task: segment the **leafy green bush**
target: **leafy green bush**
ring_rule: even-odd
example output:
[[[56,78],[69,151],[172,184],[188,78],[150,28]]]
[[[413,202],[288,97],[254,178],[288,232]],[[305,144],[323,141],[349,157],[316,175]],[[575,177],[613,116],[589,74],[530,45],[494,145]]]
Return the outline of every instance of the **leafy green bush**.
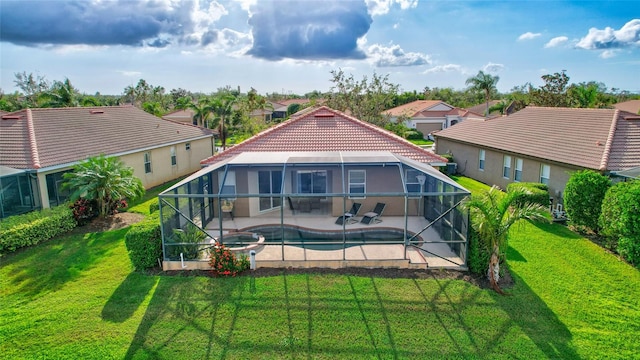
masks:
[[[70,207],[72,210],[73,214],[78,226],[83,226],[90,222],[93,219],[98,216],[98,206],[97,201],[93,199],[89,200],[89,199],[80,198],[70,205]]]
[[[149,205],[149,213],[152,214],[159,210],[159,201],[154,201],[156,202],[151,202]]]
[[[636,265],[640,264],[640,181],[632,181],[630,182],[622,182],[613,186],[607,191],[602,204],[602,211],[599,219],[599,223],[602,230],[602,234],[606,236],[609,241],[609,246],[616,249],[621,256],[631,263]]]
[[[621,237],[618,241],[618,245],[617,250],[620,255],[626,260],[630,263],[637,267],[640,263],[640,238],[636,237]]]
[[[598,223],[601,211],[602,203],[606,192],[612,184],[609,178],[594,171],[590,170],[582,170],[572,174],[566,186],[564,202],[566,211],[573,225],[583,226],[597,233],[599,232],[599,228]]]
[[[182,252],[184,260],[193,260],[198,259],[203,246],[202,244],[208,236],[203,230],[190,223],[183,229],[174,229],[171,237],[167,241],[169,244],[167,252],[168,259],[180,259],[180,255]],[[172,245],[169,243],[175,243],[178,245]]]
[[[162,258],[162,247],[161,232],[159,216],[156,213],[148,217],[145,221],[132,225],[130,230],[125,234],[125,243],[130,259],[136,270],[141,270],[155,267],[159,258]]]
[[[67,205],[62,205],[57,207],[10,217],[0,222],[0,253],[11,252],[19,248],[34,245],[65,233],[77,226],[72,209]]]
[[[544,184],[540,183],[526,182],[521,182],[517,183],[512,183],[508,184],[507,188],[507,192],[519,190],[522,190],[519,194],[514,201],[517,205],[521,206],[528,203],[538,204],[545,207],[549,207],[549,195],[548,186]]]
[[[235,276],[240,272],[246,270],[250,267],[250,263],[246,255],[242,254],[238,259],[231,250],[223,245],[215,246],[211,251],[211,255],[209,263],[214,273],[218,276]]]
[[[471,227],[469,230],[469,246],[467,264],[470,272],[472,273],[481,275],[486,274],[487,266],[489,262],[490,257],[491,253],[488,247],[482,240],[478,234],[476,230]]]

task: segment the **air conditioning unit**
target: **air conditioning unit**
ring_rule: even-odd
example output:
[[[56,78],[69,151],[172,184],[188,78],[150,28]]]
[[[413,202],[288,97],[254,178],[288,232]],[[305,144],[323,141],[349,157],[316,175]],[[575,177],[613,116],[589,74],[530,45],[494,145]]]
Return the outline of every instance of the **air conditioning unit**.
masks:
[[[457,169],[457,163],[447,163],[446,166],[446,170],[448,175],[453,175],[456,173]]]

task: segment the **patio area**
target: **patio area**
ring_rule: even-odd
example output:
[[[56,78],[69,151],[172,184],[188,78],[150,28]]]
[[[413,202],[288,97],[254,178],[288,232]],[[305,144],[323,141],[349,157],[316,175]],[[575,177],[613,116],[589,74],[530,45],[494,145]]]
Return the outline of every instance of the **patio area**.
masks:
[[[314,267],[337,268],[343,267],[444,268],[466,269],[468,216],[459,206],[469,192],[430,166],[384,152],[354,154],[342,153],[269,154],[261,157],[241,155],[200,171],[160,195],[163,226],[164,270],[185,269],[207,269],[207,249],[216,244],[224,244],[238,253],[249,254],[254,251],[256,267]],[[189,232],[189,228],[202,232],[206,238],[194,243],[176,239],[172,234]],[[340,218],[356,205],[361,209],[342,225]],[[183,250],[187,247],[197,248],[200,254],[185,258]],[[259,236],[268,239],[257,244]],[[231,240],[243,236],[243,241]]]

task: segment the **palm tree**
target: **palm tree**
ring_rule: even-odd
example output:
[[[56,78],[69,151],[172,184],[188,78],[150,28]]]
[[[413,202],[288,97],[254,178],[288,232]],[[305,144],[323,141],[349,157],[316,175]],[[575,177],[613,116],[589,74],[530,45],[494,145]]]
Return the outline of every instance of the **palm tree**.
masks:
[[[65,78],[65,80],[61,82],[56,80],[49,91],[44,94],[49,98],[48,105],[55,108],[62,107],[75,107],[79,105],[78,94],[79,94],[78,90],[73,87],[68,78]]]
[[[214,114],[215,119],[218,123],[217,125],[222,145],[223,151],[226,149],[227,131],[225,128],[226,123],[232,118],[234,111],[233,107],[237,100],[237,97],[232,94],[228,92],[219,93],[216,97],[212,99],[211,108]]]
[[[82,197],[91,200],[96,200],[98,204],[99,214],[102,216],[108,215],[116,209],[119,201],[126,199],[134,199],[143,195],[145,191],[143,186],[141,180],[133,175],[133,169],[124,165],[118,158],[99,155],[100,156],[90,158],[74,167],[73,172],[66,173],[62,176],[66,180],[62,188],[72,190],[70,200],[74,201]]]
[[[466,84],[471,86],[471,90],[482,91],[485,93],[486,105],[486,111],[485,116],[489,116],[489,104],[491,92],[497,91],[496,85],[499,80],[499,76],[493,76],[482,71],[479,71],[477,75],[466,80]]]
[[[196,102],[189,100],[189,102],[185,104],[181,104],[184,100],[180,99],[181,103],[180,105],[193,110],[194,114],[193,118],[195,121],[195,125],[203,127],[207,127],[207,121],[213,110],[211,101],[207,96],[203,96]]]
[[[498,285],[499,275],[499,262],[505,260],[508,241],[508,232],[512,225],[519,220],[525,219],[535,221],[547,221],[547,208],[539,204],[525,203],[520,206],[518,201],[526,191],[522,189],[514,189],[504,193],[495,186],[479,195],[475,195],[464,205],[470,210],[472,225],[486,246],[486,250],[491,253],[488,270],[488,277],[492,286],[497,292],[502,293]]]

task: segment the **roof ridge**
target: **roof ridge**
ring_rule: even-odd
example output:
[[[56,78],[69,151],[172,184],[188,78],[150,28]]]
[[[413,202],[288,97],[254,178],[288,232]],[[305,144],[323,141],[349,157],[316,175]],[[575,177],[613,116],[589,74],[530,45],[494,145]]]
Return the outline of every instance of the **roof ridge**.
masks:
[[[617,124],[620,116],[620,112],[617,108],[614,112],[614,114],[608,135],[600,165],[599,170],[603,171],[607,169],[608,164],[615,133],[617,128]]]
[[[32,163],[34,168],[37,169],[41,168],[36,139],[35,132],[32,115],[32,109],[26,109],[27,126],[31,156]]]
[[[95,106],[91,106],[83,107],[85,106],[69,107],[35,108],[29,108],[30,110],[35,111],[51,111],[74,110],[80,110],[82,109],[87,110],[94,109],[117,108],[126,108],[135,107],[134,105],[130,104],[123,104],[119,105],[111,105]],[[143,109],[138,108],[138,109],[142,110]]]

